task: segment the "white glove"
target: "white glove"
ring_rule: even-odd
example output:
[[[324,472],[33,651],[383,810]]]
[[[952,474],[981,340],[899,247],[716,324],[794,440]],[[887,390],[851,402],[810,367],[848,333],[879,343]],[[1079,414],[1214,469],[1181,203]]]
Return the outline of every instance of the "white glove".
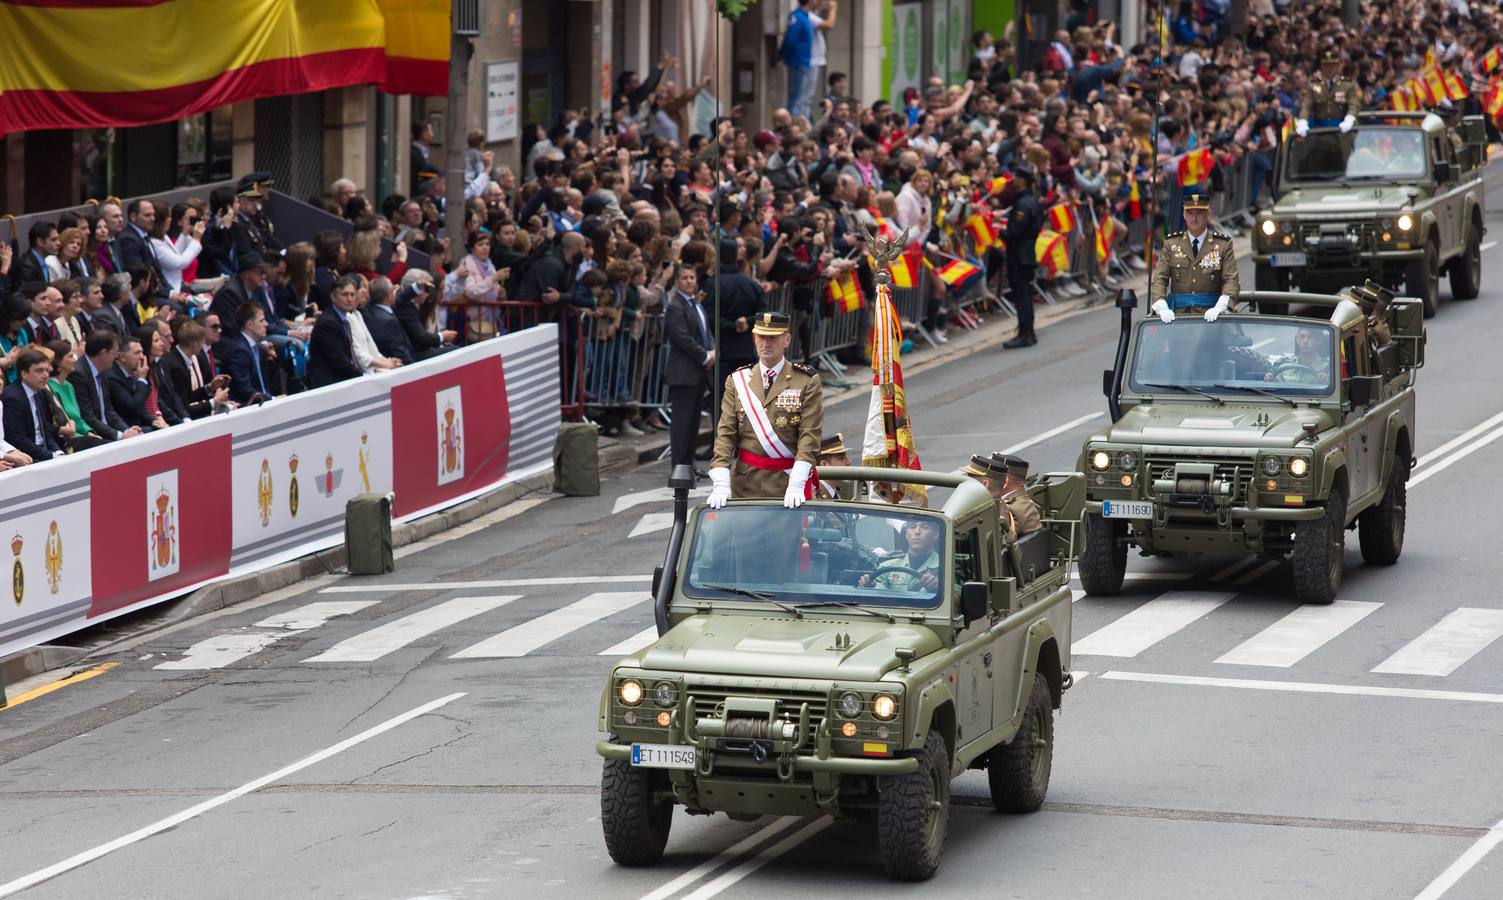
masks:
[[[708,474],[712,483],[712,488],[707,500],[708,506],[714,509],[723,508],[731,496],[731,474],[728,468],[720,467],[708,469]]]
[[[1175,315],[1168,305],[1166,300],[1161,299],[1154,302],[1150,307],[1151,311],[1157,314],[1163,323],[1168,324],[1174,321]]]
[[[1354,127],[1356,123],[1355,117],[1349,114],[1343,118],[1339,125],[1340,132],[1344,134],[1349,132]]]
[[[1220,314],[1226,311],[1230,302],[1230,295],[1222,294],[1215,305],[1204,313],[1204,318],[1206,322],[1215,322]]]
[[[1302,138],[1306,136],[1309,128],[1308,121],[1304,119],[1297,119],[1295,125],[1295,132],[1297,136]]]
[[[812,464],[806,461],[795,461],[790,472],[788,485],[784,498],[783,505],[787,508],[797,508],[805,502],[805,487],[812,471]]]

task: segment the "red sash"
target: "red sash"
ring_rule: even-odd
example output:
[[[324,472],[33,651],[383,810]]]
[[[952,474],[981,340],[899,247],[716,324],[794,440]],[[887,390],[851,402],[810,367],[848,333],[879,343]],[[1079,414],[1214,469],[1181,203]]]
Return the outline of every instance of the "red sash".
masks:
[[[741,461],[755,468],[767,471],[790,471],[793,467],[795,460],[787,458],[776,458],[762,455],[742,448],[737,456]],[[819,484],[817,469],[811,469],[811,473],[805,485],[804,492],[805,499],[811,499],[817,491]]]

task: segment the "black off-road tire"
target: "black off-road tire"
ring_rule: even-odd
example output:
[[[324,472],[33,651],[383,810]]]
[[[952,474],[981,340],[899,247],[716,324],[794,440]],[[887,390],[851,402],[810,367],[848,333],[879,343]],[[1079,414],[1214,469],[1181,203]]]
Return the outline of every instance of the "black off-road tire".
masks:
[[[1091,596],[1113,596],[1120,593],[1124,578],[1127,558],[1127,547],[1125,539],[1126,523],[1120,520],[1107,519],[1098,514],[1086,512],[1084,527],[1084,546],[1079,561],[1082,588]]]
[[[1044,801],[1052,767],[1053,732],[1052,697],[1047,680],[1043,674],[1036,673],[1022,723],[1012,742],[993,748],[988,759],[988,778],[992,802],[998,811],[1010,813],[1026,813],[1038,810]]]
[[[1254,286],[1257,291],[1277,291],[1281,292],[1289,290],[1290,276],[1287,270],[1277,269],[1268,264],[1256,263],[1254,273]],[[1288,304],[1260,304],[1259,311],[1264,314],[1271,315],[1288,315]]]
[[[653,783],[660,775],[653,770],[634,767],[624,760],[605,760],[603,769],[601,791],[601,823],[608,853],[615,863],[625,866],[646,866],[658,862],[663,854],[672,824],[673,802],[669,799],[653,799]]]
[[[1448,270],[1449,282],[1453,298],[1459,300],[1473,300],[1479,295],[1482,275],[1481,248],[1481,235],[1482,227],[1480,218],[1474,217],[1470,229],[1470,235],[1464,252],[1449,263]]]
[[[1409,460],[1396,458],[1382,500],[1359,515],[1358,520],[1359,544],[1364,561],[1371,565],[1391,565],[1397,562],[1402,550],[1405,530],[1409,468]]]
[[[1432,318],[1438,310],[1439,294],[1438,250],[1433,242],[1426,242],[1422,259],[1411,261],[1405,265],[1405,295],[1423,299],[1423,318]]]
[[[1344,549],[1345,523],[1345,500],[1339,491],[1333,491],[1326,503],[1322,518],[1298,524],[1296,530],[1291,558],[1296,597],[1301,603],[1323,605],[1333,602],[1339,589],[1342,577],[1342,554]]]
[[[879,848],[884,869],[890,878],[906,881],[923,881],[933,876],[943,856],[950,809],[951,764],[945,742],[939,732],[931,730],[918,757],[919,767],[915,773],[881,778],[879,782],[880,797],[877,818]]]

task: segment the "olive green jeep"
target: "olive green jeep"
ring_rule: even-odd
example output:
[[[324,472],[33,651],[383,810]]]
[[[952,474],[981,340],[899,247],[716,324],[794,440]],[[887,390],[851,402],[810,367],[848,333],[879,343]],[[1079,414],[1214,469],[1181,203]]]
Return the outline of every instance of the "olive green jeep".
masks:
[[[1080,562],[1081,587],[1094,596],[1120,592],[1130,546],[1145,554],[1186,556],[1249,550],[1269,560],[1291,560],[1296,594],[1303,603],[1330,603],[1340,589],[1345,531],[1356,527],[1363,558],[1368,564],[1393,564],[1400,555],[1404,536],[1406,487],[1416,448],[1414,382],[1424,359],[1425,336],[1421,300],[1397,297],[1375,321],[1349,298],[1315,294],[1243,292],[1239,299],[1249,313],[1223,314],[1214,323],[1189,315],[1166,324],[1154,318],[1132,322],[1137,297],[1125,290],[1119,299],[1123,327],[1114,368],[1102,373],[1113,422],[1084,443],[1080,465],[1087,478],[1085,545]],[[1258,307],[1292,305],[1302,316],[1260,314]]]
[[[665,564],[654,574],[658,641],[615,664],[599,700],[603,830],[611,858],[622,865],[654,864],[665,850],[675,805],[692,814],[726,813],[741,821],[771,815],[820,815],[876,821],[883,866],[895,879],[928,879],[940,863],[946,837],[951,778],[969,768],[986,768],[995,807],[1006,812],[1035,811],[1043,801],[1051,769],[1054,711],[1070,685],[1071,565],[1075,556],[1085,488],[1079,473],[1040,475],[1029,486],[1045,527],[1015,542],[998,524],[998,505],[982,485],[961,474],[855,467],[820,467],[821,480],[863,486],[897,481],[949,490],[941,509],[854,500],[817,500],[786,510],[779,501],[733,500],[722,509],[686,508],[692,472],[680,466],[670,483],[678,494]]]
[[[1255,287],[1261,291],[1329,292],[1368,278],[1422,300],[1425,318],[1436,314],[1440,274],[1447,273],[1454,298],[1473,300],[1480,291],[1485,189],[1481,172],[1486,162],[1487,132],[1483,116],[1443,117],[1435,113],[1380,111],[1360,114],[1357,126],[1345,135],[1335,128],[1312,128],[1305,138],[1288,138],[1280,148],[1275,169],[1275,206],[1259,214],[1252,235]]]

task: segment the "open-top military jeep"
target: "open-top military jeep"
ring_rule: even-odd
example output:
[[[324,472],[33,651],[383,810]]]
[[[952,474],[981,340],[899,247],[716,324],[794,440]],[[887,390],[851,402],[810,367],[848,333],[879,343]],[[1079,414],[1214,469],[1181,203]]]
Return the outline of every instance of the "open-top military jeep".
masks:
[[[1296,594],[1303,603],[1330,603],[1341,585],[1344,531],[1357,527],[1364,561],[1392,565],[1400,555],[1404,536],[1406,487],[1416,447],[1414,381],[1425,357],[1422,301],[1398,297],[1386,308],[1380,328],[1351,299],[1315,294],[1243,292],[1239,300],[1250,312],[1223,315],[1214,323],[1189,315],[1166,325],[1155,318],[1132,322],[1135,295],[1122,292],[1122,332],[1114,368],[1102,373],[1113,422],[1084,443],[1080,465],[1087,478],[1086,539],[1080,563],[1082,586],[1091,595],[1113,595],[1121,590],[1129,546],[1148,554],[1187,555],[1250,550],[1267,559],[1292,561]],[[1269,304],[1295,309],[1299,316],[1266,315],[1255,310]]]
[[[655,576],[659,640],[615,665],[600,698],[598,752],[603,756],[602,823],[609,854],[620,865],[651,864],[663,855],[675,804],[695,815],[723,811],[735,818],[818,814],[876,820],[884,869],[893,877],[913,880],[932,876],[944,850],[952,776],[968,768],[987,768],[993,802],[1001,811],[1028,812],[1041,806],[1050,776],[1054,710],[1068,685],[1071,612],[1069,580],[1084,496],[1079,473],[1040,475],[1028,488],[1041,509],[1044,528],[1014,542],[998,526],[998,505],[980,484],[961,474],[853,467],[820,469],[821,480],[867,484],[898,481],[950,490],[942,508],[824,499],[786,510],[779,501],[740,501],[687,513],[687,490],[694,478],[681,466],[672,483],[679,493],[666,563]]]

